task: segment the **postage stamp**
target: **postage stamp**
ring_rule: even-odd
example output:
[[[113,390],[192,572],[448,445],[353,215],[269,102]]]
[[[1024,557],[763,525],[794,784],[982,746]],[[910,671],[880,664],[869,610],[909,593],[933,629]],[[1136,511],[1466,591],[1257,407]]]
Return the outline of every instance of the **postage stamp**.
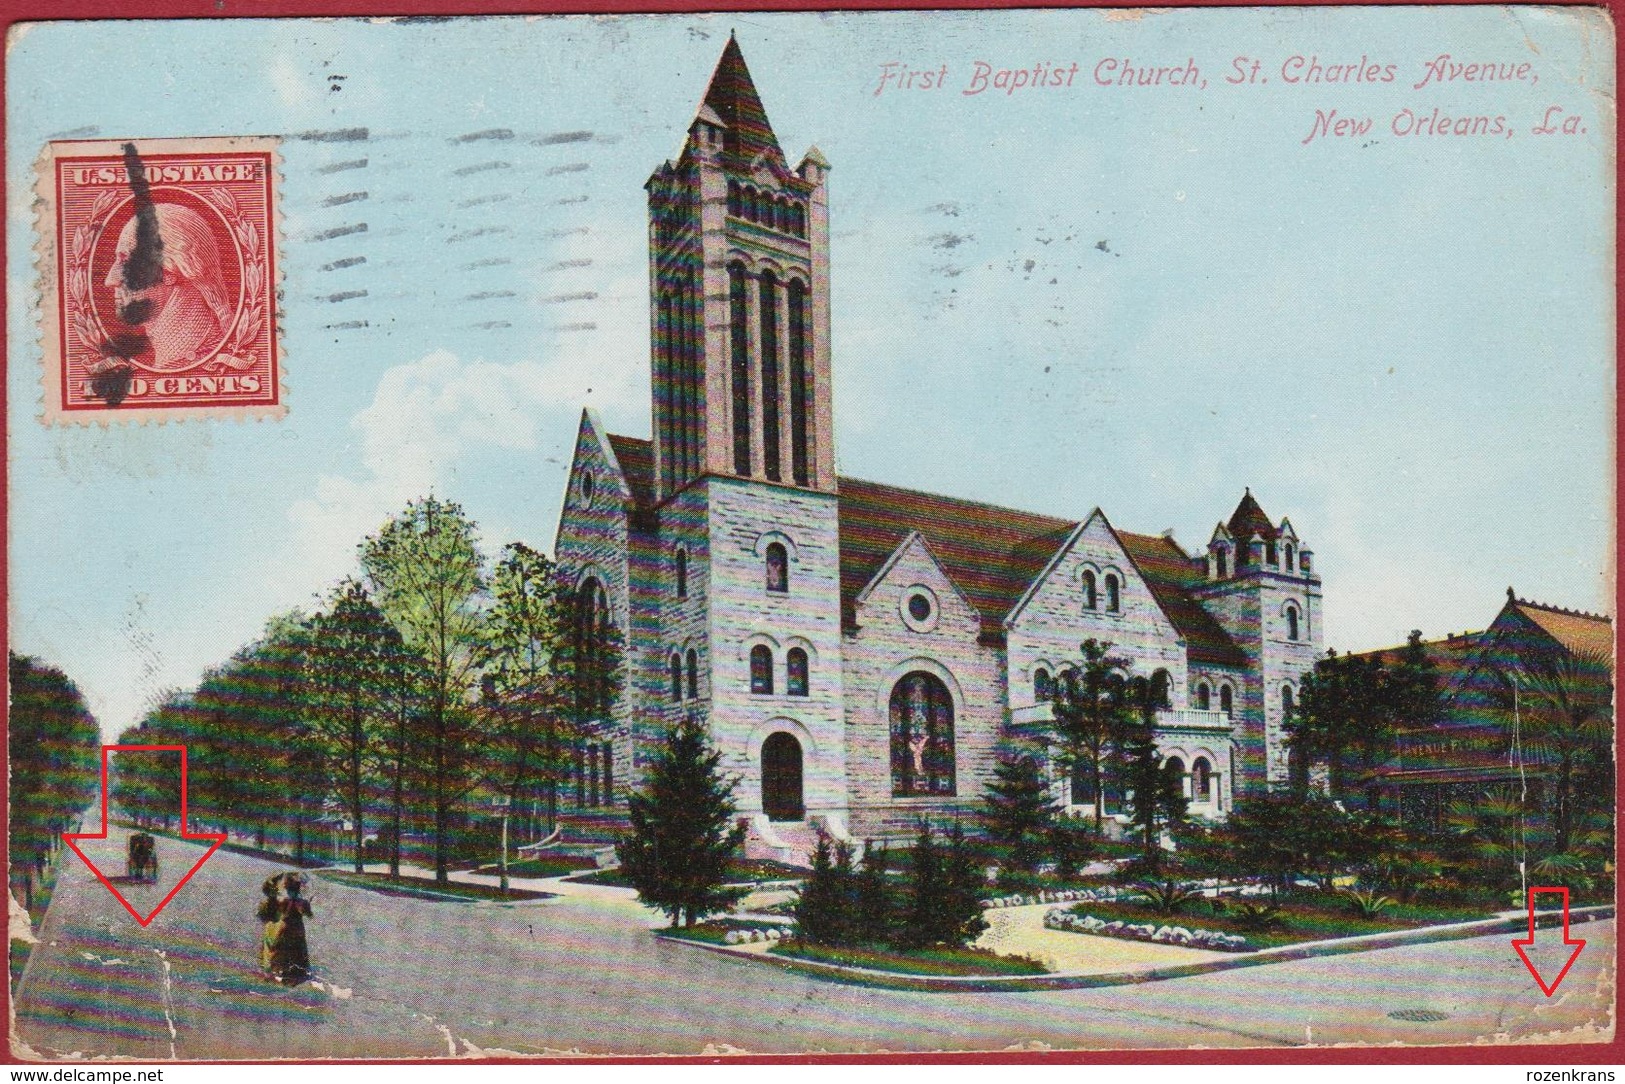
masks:
[[[276,142],[273,138],[230,138],[50,142],[41,156],[37,190],[43,202],[40,255],[44,421],[75,423],[167,419],[194,416],[277,416],[282,413],[276,311]]]

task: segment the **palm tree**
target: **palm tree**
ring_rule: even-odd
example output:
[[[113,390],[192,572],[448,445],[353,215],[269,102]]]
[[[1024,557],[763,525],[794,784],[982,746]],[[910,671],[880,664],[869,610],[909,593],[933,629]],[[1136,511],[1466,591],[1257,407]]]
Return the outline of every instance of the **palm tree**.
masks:
[[[1585,810],[1578,807],[1585,797],[1578,781],[1611,758],[1613,722],[1612,708],[1613,658],[1605,652],[1581,651],[1520,661],[1508,674],[1514,693],[1513,709],[1523,742],[1544,754],[1553,767],[1553,831],[1555,852],[1568,852],[1576,826]]]

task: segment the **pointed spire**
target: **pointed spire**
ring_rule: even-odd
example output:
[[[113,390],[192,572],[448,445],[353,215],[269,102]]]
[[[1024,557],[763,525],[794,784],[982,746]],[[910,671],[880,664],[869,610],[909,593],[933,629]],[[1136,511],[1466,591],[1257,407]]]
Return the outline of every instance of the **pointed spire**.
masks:
[[[1235,538],[1245,540],[1256,536],[1267,542],[1272,541],[1277,537],[1277,531],[1248,487],[1228,523],[1228,528]]]
[[[709,108],[726,126],[724,133],[724,154],[733,165],[747,167],[764,153],[769,153],[782,167],[784,160],[782,151],[773,132],[736,38],[731,33],[704,97],[702,108]]]

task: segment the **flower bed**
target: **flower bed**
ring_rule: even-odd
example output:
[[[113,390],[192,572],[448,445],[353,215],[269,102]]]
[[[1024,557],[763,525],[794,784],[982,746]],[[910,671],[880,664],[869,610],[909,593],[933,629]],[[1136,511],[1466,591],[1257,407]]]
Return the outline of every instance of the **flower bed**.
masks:
[[[734,945],[755,942],[775,941],[791,936],[791,929],[757,921],[724,918],[710,920],[690,926],[681,926],[662,929],[655,931],[659,936],[717,944]]]
[[[979,901],[983,910],[1050,903],[1075,902],[1108,902],[1135,895],[1134,892],[1108,887],[1095,889],[1042,890],[1029,894],[1015,894],[986,898]]]
[[[1106,921],[1091,915],[1079,915],[1066,908],[1057,907],[1047,912],[1044,918],[1045,927],[1051,929],[1218,951],[1241,952],[1254,950],[1245,937],[1216,931],[1147,923],[1130,923],[1120,920]]]
[[[940,946],[922,949],[904,950],[876,946],[854,947],[823,946],[797,941],[786,940],[769,951],[773,954],[816,962],[904,974],[939,976],[1015,976],[1048,974],[1049,970],[1042,962],[1025,956],[1008,956],[977,948]]]

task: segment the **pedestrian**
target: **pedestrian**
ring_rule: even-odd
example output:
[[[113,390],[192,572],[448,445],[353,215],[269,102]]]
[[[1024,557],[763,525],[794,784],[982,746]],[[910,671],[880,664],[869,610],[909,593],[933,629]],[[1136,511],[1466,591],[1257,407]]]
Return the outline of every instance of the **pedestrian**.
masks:
[[[298,985],[310,978],[310,961],[304,920],[312,915],[310,904],[301,895],[305,882],[304,876],[296,872],[282,874],[280,879],[284,897],[277,902],[278,928],[270,947],[269,971],[274,980],[285,985]]]
[[[268,976],[272,976],[273,947],[281,931],[280,892],[281,874],[266,879],[262,886],[264,897],[255,914],[263,924],[262,937],[260,947],[260,967]]]

